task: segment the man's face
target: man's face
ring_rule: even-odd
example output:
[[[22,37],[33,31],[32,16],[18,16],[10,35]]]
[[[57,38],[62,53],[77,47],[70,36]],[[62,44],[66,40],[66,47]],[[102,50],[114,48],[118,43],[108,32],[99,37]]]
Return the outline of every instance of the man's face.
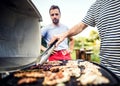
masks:
[[[52,9],[54,10],[50,10],[50,16],[52,20],[53,24],[57,25],[59,23],[60,15],[59,10],[57,9]]]

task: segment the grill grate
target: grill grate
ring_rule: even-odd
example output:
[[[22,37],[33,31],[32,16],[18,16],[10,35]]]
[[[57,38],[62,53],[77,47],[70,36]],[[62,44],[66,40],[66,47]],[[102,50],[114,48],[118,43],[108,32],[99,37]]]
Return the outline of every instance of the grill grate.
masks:
[[[100,71],[103,75],[103,76],[107,77],[110,81],[110,83],[109,84],[105,84],[97,85],[98,86],[119,86],[120,84],[119,83],[120,79],[119,81],[118,77],[114,76],[116,75],[114,74],[109,70],[102,66],[96,63],[93,63],[96,65],[100,67],[101,68]],[[18,86],[17,83],[19,79],[20,78],[15,78],[14,75],[14,73],[12,73],[6,77],[2,79],[1,78],[0,85],[1,86]],[[77,82],[75,77],[71,77],[70,81],[65,83],[65,86],[82,86],[80,82],[79,83]],[[37,79],[37,81],[33,83],[26,84],[22,84],[19,86],[43,86],[42,83],[44,78],[41,78]],[[33,66],[31,67],[23,70],[28,70],[37,69],[37,67],[40,68],[40,66],[34,67],[36,66]],[[65,65],[66,62],[67,64],[67,61],[63,61],[63,64],[59,64],[61,65]],[[89,84],[91,85],[86,85],[89,86],[97,86],[95,85]],[[82,60],[78,61],[81,62],[81,61]],[[31,68],[33,69],[30,69]]]

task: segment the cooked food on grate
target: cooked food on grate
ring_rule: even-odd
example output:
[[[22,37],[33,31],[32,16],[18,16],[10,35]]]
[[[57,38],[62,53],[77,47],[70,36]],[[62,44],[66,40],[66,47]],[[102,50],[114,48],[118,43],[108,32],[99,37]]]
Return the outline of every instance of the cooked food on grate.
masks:
[[[43,85],[50,85],[50,86],[60,83],[66,82],[70,80],[70,76],[68,75],[69,74],[63,71],[60,71],[56,73],[48,72],[45,77],[43,83]]]
[[[35,78],[29,78],[31,77],[28,78],[24,77],[26,78],[21,78],[20,81],[19,79],[17,84],[20,85],[26,83],[27,84],[28,83],[32,83],[37,81],[37,79]]]
[[[31,70],[27,71],[21,71],[14,74],[14,76],[19,78],[26,77],[31,77],[40,78],[45,76],[44,71],[40,70],[36,71],[31,71],[33,70],[29,71]]]
[[[80,84],[81,86],[83,85],[87,85],[89,84],[94,85],[103,84],[103,83],[105,84],[110,82],[109,79],[102,75],[102,74],[99,69],[101,68],[97,66],[90,62],[86,61],[81,62],[75,61],[69,60],[71,61],[67,61],[66,64],[61,63],[64,61],[51,61],[46,63],[42,65],[37,65],[35,68],[35,66],[27,70],[21,71],[14,74],[14,78],[15,77],[21,78],[18,80],[18,84],[31,83],[36,81],[40,79],[43,79],[42,85],[44,86],[48,85],[46,86],[57,86],[57,84],[68,82],[70,81],[72,77],[75,77],[76,83]]]

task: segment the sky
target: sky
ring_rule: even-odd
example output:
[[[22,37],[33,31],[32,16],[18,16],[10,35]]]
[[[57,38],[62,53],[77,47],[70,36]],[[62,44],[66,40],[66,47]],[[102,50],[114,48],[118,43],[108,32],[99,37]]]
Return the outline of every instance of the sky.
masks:
[[[52,22],[49,15],[49,9],[51,5],[58,5],[60,7],[61,13],[61,17],[60,22],[63,24],[67,25],[69,29],[70,28],[74,26],[74,25],[78,23],[83,19],[87,12],[87,11],[89,8],[96,0],[32,0],[40,12],[41,15],[43,20],[41,23],[43,26],[50,24]],[[89,28],[94,29],[94,27],[89,27],[80,34],[78,35],[87,36],[84,34],[88,34],[90,30],[91,29]]]

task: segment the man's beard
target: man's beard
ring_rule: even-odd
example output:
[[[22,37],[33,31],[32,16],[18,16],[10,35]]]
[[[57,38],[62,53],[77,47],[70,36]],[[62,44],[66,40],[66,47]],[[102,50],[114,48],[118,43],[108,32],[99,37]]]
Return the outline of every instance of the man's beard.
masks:
[[[59,23],[59,19],[56,19],[56,18],[51,21],[56,25]]]

